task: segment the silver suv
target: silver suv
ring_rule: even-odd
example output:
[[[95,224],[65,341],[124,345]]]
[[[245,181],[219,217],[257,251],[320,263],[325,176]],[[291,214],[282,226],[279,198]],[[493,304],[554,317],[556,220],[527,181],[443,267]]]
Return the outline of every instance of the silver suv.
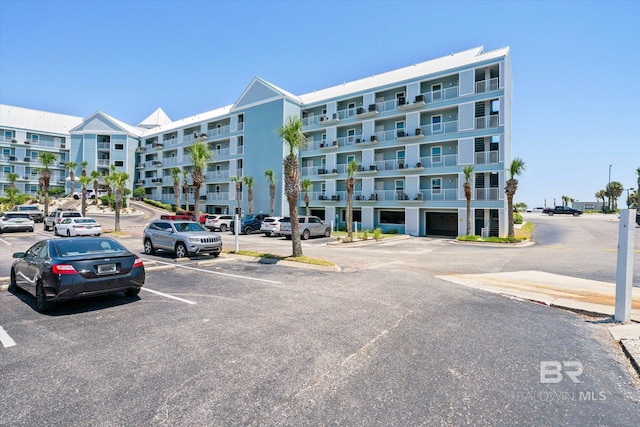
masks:
[[[44,220],[44,231],[53,230],[55,231],[55,225],[60,223],[64,218],[82,217],[81,213],[75,210],[57,210],[46,216]]]
[[[301,239],[306,241],[310,237],[318,236],[331,237],[331,227],[327,225],[317,216],[299,216],[299,226]],[[286,239],[291,239],[291,223],[289,217],[280,221],[280,234],[285,236]]]
[[[143,240],[144,252],[147,254],[154,254],[157,249],[174,252],[177,258],[183,258],[193,254],[209,253],[216,258],[222,251],[222,238],[216,233],[212,233],[198,223],[193,221],[173,220],[155,220],[148,224],[144,231]]]

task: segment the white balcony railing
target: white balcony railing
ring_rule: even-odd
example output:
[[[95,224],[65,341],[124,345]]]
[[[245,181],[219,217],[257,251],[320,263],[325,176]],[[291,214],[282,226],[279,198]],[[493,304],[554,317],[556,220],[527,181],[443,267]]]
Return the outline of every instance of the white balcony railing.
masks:
[[[493,115],[485,116],[476,118],[476,129],[494,128],[499,126],[499,114],[495,114]]]
[[[457,154],[447,154],[449,155],[431,156],[421,157],[420,162],[422,163],[422,167],[427,168],[437,168],[444,167],[457,166]]]
[[[482,152],[475,152],[475,164],[494,164],[499,163],[499,151],[486,151]]]
[[[476,85],[476,93],[482,93],[491,91],[495,91],[499,89],[499,79],[497,78],[492,78],[492,79],[480,81],[476,82],[475,87]]]
[[[217,128],[209,129],[206,133],[207,137],[210,138],[216,138],[221,135],[225,135],[230,133],[230,128],[229,124],[224,126],[218,127]]]
[[[499,188],[477,188],[475,189],[476,195],[476,200],[498,200],[499,198]]]
[[[210,171],[205,174],[207,180],[228,180],[229,178],[229,171],[227,170],[222,170],[218,171]]]
[[[205,200],[210,201],[222,201],[220,200],[228,201],[229,199],[229,192],[208,192],[206,195],[207,199]]]

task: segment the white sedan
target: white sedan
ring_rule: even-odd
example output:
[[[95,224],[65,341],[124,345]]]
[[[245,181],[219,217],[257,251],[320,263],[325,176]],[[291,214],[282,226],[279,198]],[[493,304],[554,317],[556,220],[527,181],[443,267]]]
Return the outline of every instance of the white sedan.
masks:
[[[56,235],[72,237],[73,236],[100,236],[102,232],[101,226],[95,219],[86,217],[70,217],[64,219],[59,223],[54,226],[54,234]]]

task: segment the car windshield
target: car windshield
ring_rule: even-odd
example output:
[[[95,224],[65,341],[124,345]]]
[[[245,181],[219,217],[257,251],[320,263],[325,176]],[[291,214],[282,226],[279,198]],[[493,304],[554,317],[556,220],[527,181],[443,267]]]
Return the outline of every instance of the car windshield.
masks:
[[[94,219],[90,218],[76,218],[75,221],[77,223],[95,223],[96,221]]]
[[[35,211],[39,210],[38,207],[34,206],[23,206],[19,207],[19,210],[25,211],[29,211],[31,210]]]
[[[181,223],[175,223],[176,230],[179,232],[193,232],[206,231],[202,226],[196,223],[192,222],[183,222]]]
[[[84,238],[82,239],[59,239],[54,241],[54,245],[60,257],[72,257],[80,255],[101,253],[108,254],[121,254],[127,252],[127,249],[117,242],[109,239],[90,239]]]

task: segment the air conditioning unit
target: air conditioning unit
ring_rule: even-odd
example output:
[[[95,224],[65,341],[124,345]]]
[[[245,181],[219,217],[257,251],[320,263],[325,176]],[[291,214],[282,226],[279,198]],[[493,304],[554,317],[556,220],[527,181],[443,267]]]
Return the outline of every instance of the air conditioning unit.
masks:
[[[365,111],[363,107],[358,107],[356,111],[356,114],[363,114]]]
[[[424,95],[417,95],[415,98],[415,103],[425,102],[424,101]]]
[[[402,97],[398,97],[398,105],[405,105],[406,103],[406,99],[403,95]]]

